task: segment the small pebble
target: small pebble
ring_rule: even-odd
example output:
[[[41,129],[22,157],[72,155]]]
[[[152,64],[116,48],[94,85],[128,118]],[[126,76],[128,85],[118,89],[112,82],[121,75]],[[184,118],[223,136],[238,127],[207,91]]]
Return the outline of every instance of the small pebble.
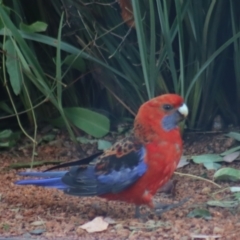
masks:
[[[219,234],[223,233],[224,229],[219,227],[214,227],[213,232],[215,234]]]
[[[117,234],[119,238],[119,239],[124,238],[128,238],[128,236],[129,236],[131,232],[127,229],[119,229],[117,230]]]
[[[232,138],[226,138],[224,145],[225,148],[229,148],[233,146],[235,144],[236,140]]]
[[[118,224],[113,227],[117,230],[122,229],[123,229],[123,225],[122,224]]]
[[[181,237],[180,240],[188,240],[190,238],[186,236],[183,237]]]
[[[47,230],[43,229],[37,229],[30,231],[30,234],[35,235],[41,235],[42,234]]]
[[[208,187],[204,187],[201,192],[204,194],[207,194],[211,192],[211,188]]]
[[[80,236],[84,235],[86,232],[85,230],[80,227],[79,226],[76,230],[77,235]]]

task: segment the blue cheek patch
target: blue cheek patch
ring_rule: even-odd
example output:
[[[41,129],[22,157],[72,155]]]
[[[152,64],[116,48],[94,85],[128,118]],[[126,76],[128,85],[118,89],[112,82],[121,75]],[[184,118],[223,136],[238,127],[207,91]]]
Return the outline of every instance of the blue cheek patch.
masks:
[[[177,114],[179,113],[175,112],[173,114],[165,116],[160,123],[165,131],[169,131],[175,128],[176,128],[177,124],[177,117],[178,119]]]

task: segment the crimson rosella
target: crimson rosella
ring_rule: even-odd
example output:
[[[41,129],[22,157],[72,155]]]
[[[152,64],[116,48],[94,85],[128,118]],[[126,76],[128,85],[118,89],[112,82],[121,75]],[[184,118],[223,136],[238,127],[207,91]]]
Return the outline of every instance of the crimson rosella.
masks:
[[[72,166],[68,172],[67,170],[61,171],[30,172],[23,172],[19,175],[31,177],[37,177],[41,179],[29,179],[17,181],[16,184],[21,185],[33,185],[51,188],[56,188],[63,191],[67,194],[83,197],[84,196],[97,196],[105,198],[109,200],[123,201],[137,205],[146,205],[152,208],[161,208],[161,205],[153,203],[153,197],[159,188],[163,186],[169,180],[176,168],[182,154],[182,141],[178,123],[184,119],[188,114],[188,109],[181,96],[174,94],[165,94],[152,99],[146,102],[140,107],[134,122],[133,134],[115,143],[110,149],[106,150],[102,153],[98,153],[85,159],[63,164],[49,169],[50,170],[61,167]]]

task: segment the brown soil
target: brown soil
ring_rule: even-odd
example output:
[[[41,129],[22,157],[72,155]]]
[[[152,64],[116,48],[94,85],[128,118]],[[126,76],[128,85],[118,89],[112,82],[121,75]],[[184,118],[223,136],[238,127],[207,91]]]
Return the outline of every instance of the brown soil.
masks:
[[[157,194],[156,198],[159,202],[168,203],[176,202],[187,197],[192,198],[182,206],[164,213],[159,217],[150,214],[147,220],[134,219],[134,206],[119,202],[108,202],[99,198],[81,198],[65,195],[60,191],[29,186],[25,187],[14,185],[14,181],[20,179],[17,172],[26,170],[5,169],[12,163],[28,162],[31,158],[31,148],[25,139],[21,144],[10,151],[0,153],[0,214],[0,239],[106,239],[167,239],[185,240],[192,239],[240,239],[240,217],[238,213],[238,208],[231,208],[209,207],[205,204],[208,200],[213,199],[213,193],[220,189],[210,183],[176,175],[172,178],[177,179],[177,184],[174,198],[162,193]],[[222,134],[188,134],[185,138],[185,155],[220,152],[234,145],[234,141],[227,138]],[[64,134],[58,134],[57,139],[47,144],[43,144],[37,148],[35,161],[46,160],[58,160],[65,161],[77,157],[76,150]],[[114,224],[110,224],[107,230],[99,233],[88,233],[79,226],[98,216],[106,216],[112,218]],[[178,172],[187,173],[200,176],[207,176],[211,179],[214,171],[207,171],[203,166],[192,163],[178,170]],[[187,217],[188,213],[197,208],[208,209],[212,216],[210,220]],[[82,145],[81,157],[93,153],[97,145],[93,144]],[[228,190],[215,195],[217,199],[230,197]],[[223,188],[232,185],[236,186],[236,183],[219,183]],[[36,170],[44,170],[50,166],[42,166]],[[239,164],[235,163],[230,165],[239,169]],[[205,234],[201,238],[198,234]],[[222,236],[217,238],[212,235]]]

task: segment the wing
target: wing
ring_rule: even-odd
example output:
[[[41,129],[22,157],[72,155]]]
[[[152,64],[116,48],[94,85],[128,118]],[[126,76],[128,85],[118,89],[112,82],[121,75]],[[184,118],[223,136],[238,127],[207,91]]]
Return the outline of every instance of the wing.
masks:
[[[66,167],[74,166],[79,165],[84,165],[88,164],[92,161],[97,157],[103,153],[103,151],[100,151],[92,155],[85,158],[79,159],[74,161],[62,163],[63,164],[59,164],[50,168],[49,168],[43,172],[47,172],[52,170],[61,168]]]
[[[65,190],[66,194],[81,196],[87,196],[100,195],[108,193],[117,193],[122,191],[133,184],[135,182],[146,172],[147,166],[144,160],[145,153],[145,149],[143,145],[136,141],[135,137],[128,137],[114,144],[111,148],[107,150],[100,156],[86,166],[81,165],[77,167],[72,167],[69,172],[65,174],[62,178],[62,182],[69,187]]]

